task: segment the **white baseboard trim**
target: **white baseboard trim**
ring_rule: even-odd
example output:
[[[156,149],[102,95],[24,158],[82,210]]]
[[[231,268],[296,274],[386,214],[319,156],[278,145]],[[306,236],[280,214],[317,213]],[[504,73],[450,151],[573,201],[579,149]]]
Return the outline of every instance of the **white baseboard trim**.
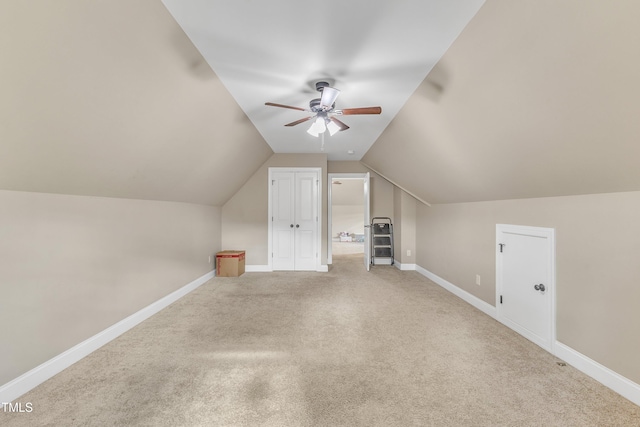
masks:
[[[596,380],[632,402],[640,406],[640,385],[628,379],[562,343],[556,341],[554,348],[554,355]]]
[[[322,265],[315,271],[320,272],[327,272],[329,271],[328,266],[329,265]]]
[[[17,378],[5,384],[0,387],[0,402],[11,402],[75,363],[145,320],[200,286],[215,276],[215,271],[211,271],[181,288],[162,298],[104,330],[49,360],[36,367]]]
[[[394,264],[396,267],[397,268],[402,271],[415,271],[416,269],[416,264],[400,263],[399,261],[395,260],[394,259]]]
[[[245,268],[245,272],[271,272],[273,271],[270,267],[269,265],[246,265]]]
[[[417,265],[416,270],[421,274],[452,293],[486,314],[497,320],[497,311],[495,307],[469,293],[431,272]]]

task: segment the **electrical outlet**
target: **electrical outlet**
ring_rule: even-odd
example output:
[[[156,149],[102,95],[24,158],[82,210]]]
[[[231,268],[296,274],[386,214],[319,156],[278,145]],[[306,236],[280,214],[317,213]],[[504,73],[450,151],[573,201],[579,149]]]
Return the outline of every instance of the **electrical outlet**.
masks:
[[[411,256],[411,250],[408,249],[406,252],[407,254],[407,256]]]
[[[480,275],[477,274],[476,277],[476,285],[481,285],[481,279]]]

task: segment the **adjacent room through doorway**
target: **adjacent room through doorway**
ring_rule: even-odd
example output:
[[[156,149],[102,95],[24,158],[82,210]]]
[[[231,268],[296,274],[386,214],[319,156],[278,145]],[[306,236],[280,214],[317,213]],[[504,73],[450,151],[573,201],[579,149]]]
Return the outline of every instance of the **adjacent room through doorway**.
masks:
[[[331,178],[331,185],[331,247],[333,256],[360,254],[364,255],[365,235],[364,210],[365,206],[364,199],[364,179],[360,178]]]

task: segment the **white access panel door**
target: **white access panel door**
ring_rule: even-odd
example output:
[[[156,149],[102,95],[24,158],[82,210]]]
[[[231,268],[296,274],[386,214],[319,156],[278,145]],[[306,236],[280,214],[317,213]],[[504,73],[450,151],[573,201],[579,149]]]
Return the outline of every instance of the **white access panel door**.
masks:
[[[499,225],[497,231],[497,313],[500,321],[525,337],[548,351],[552,351],[552,345],[555,338],[554,301],[555,288],[554,277],[554,247],[553,230],[533,227],[509,226]]]
[[[295,222],[294,227],[294,270],[298,270],[315,271],[318,256],[317,251],[318,207],[318,195],[317,191],[318,187],[318,175],[314,172],[295,172],[295,190],[294,213]]]
[[[295,266],[295,233],[294,203],[295,177],[293,173],[275,172],[272,175],[271,201],[272,205],[272,265],[274,270],[294,270]]]

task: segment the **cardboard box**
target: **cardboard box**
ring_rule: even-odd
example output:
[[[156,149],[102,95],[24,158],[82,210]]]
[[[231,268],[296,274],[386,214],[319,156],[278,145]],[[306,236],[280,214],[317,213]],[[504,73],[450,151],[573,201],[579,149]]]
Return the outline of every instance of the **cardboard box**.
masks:
[[[231,250],[227,250],[216,253],[216,276],[221,277],[234,277],[241,276],[245,271],[245,251]]]

